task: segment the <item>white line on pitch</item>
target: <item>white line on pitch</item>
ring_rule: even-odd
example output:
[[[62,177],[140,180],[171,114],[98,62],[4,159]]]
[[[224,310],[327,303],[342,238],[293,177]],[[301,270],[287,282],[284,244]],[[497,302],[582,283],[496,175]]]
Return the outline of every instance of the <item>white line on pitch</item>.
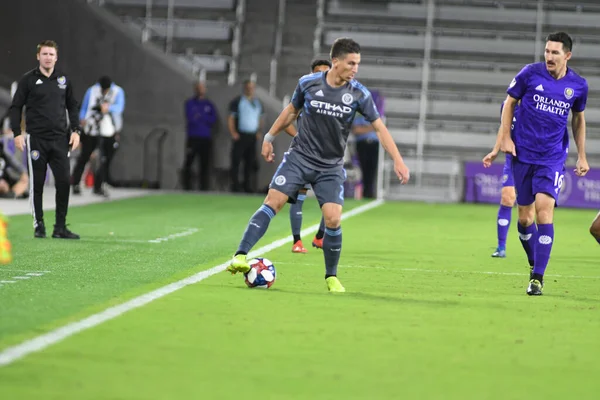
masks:
[[[229,263],[228,261],[209,269],[202,271],[189,277],[165,286],[116,306],[111,307],[81,320],[71,323],[47,333],[0,351],[0,366],[8,365],[32,353],[40,351],[73,335],[101,324],[134,309],[141,307],[153,301],[192,284],[199,282],[226,269]],[[255,257],[292,242],[293,237],[289,236],[273,242],[249,253],[248,257]],[[376,200],[348,211],[341,216],[343,220],[370,210],[383,204],[383,200]],[[312,234],[318,230],[319,224],[316,224],[302,230],[301,236]]]
[[[346,268],[369,269],[384,269],[392,271],[412,272],[433,273],[456,274],[477,274],[490,275],[513,276],[525,276],[529,275],[529,271],[517,272],[487,271],[476,271],[454,270],[418,269],[420,268],[400,268],[378,265],[348,265],[340,264],[339,269],[342,270]],[[550,278],[590,279],[600,279],[600,276],[565,275],[559,274],[546,274],[544,276]],[[314,266],[314,264],[306,263],[296,263],[278,262],[277,265],[282,265],[309,266]]]
[[[148,240],[148,243],[159,243],[174,239],[191,235],[199,231],[197,228],[189,228],[184,231],[155,239],[152,240]]]

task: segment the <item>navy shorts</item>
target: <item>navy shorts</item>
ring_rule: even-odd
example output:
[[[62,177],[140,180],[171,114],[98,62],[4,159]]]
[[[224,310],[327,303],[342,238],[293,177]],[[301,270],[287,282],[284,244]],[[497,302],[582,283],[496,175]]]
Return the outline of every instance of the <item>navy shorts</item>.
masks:
[[[335,166],[329,169],[323,170],[319,170],[308,167],[293,153],[287,152],[284,156],[273,177],[269,187],[287,195],[290,202],[294,203],[297,199],[299,190],[304,189],[309,183],[316,196],[320,206],[326,203],[344,204],[344,189],[343,184],[346,178],[345,171],[342,166]]]

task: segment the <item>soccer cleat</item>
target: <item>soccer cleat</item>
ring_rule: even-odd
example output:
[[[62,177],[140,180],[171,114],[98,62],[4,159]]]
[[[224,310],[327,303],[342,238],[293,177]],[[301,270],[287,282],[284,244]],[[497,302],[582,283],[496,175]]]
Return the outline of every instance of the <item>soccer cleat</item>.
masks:
[[[37,221],[35,225],[34,236],[36,238],[46,238],[46,232],[45,225],[43,221]]]
[[[316,248],[321,249],[323,248],[323,238],[318,239],[318,238],[315,237],[312,242],[312,246]]]
[[[543,283],[540,281],[536,279],[531,279],[528,286],[527,291],[526,291],[528,295],[533,296],[537,296],[542,295]]]
[[[72,186],[72,191],[74,195],[80,195],[81,193],[81,188],[79,184]]]
[[[506,251],[505,249],[497,248],[495,252],[491,255],[491,257],[496,258],[505,258],[506,256]]]
[[[53,231],[52,238],[65,239],[80,239],[80,236],[72,232],[65,227],[57,227],[55,226]]]
[[[235,256],[234,256],[230,264],[227,268],[227,271],[231,272],[232,275],[237,273],[238,272],[247,273],[251,268],[247,261],[246,257],[247,256],[243,254],[239,254]]]
[[[345,289],[339,280],[336,276],[331,276],[327,278],[326,277],[326,282],[329,292],[336,293],[342,293],[346,291]]]
[[[299,240],[293,245],[292,250],[292,252],[295,253],[307,253],[307,249],[303,247],[302,241],[300,240]]]

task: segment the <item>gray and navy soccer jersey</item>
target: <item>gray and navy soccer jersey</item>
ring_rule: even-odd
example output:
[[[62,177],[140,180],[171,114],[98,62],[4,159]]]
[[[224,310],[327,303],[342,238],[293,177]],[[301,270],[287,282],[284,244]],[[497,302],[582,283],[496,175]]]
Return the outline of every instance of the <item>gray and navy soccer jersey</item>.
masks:
[[[326,71],[303,76],[299,81],[291,101],[292,105],[303,114],[298,123],[298,135],[294,138],[290,147],[290,151],[299,155],[305,160],[307,164],[316,169],[324,169],[342,165],[347,141],[355,115],[359,111],[368,122],[373,122],[380,117],[369,91],[357,81],[353,80],[337,88],[331,87],[326,81]]]
[[[569,68],[563,78],[557,80],[548,72],[545,63],[541,62],[527,65],[520,71],[510,84],[507,93],[512,97],[521,100],[519,115],[515,124],[513,135],[518,160],[523,163],[544,165],[564,163],[567,155],[569,139],[567,126],[569,111],[578,112],[583,112],[587,103],[588,86],[586,80]]]

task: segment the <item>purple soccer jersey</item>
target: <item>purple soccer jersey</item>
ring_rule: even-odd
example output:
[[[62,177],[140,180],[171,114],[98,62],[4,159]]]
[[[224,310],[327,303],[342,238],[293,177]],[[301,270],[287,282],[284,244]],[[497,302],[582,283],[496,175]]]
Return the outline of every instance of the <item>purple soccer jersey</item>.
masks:
[[[563,181],[569,142],[567,125],[569,112],[584,112],[587,100],[588,88],[586,80],[570,69],[563,78],[556,80],[547,70],[544,62],[526,65],[517,75],[510,84],[507,92],[511,97],[521,100],[518,117],[514,122],[512,137],[515,144],[516,156],[512,162],[518,204],[524,206],[532,204],[537,193],[545,193],[557,200]]]
[[[557,81],[547,70],[544,62],[527,65],[520,71],[510,84],[507,92],[511,97],[521,100],[519,117],[515,124],[513,136],[518,162],[530,164],[545,165],[562,164],[566,159],[568,144],[567,126],[569,111],[578,112],[583,112],[587,103],[588,86],[586,80],[569,68],[564,77]]]

